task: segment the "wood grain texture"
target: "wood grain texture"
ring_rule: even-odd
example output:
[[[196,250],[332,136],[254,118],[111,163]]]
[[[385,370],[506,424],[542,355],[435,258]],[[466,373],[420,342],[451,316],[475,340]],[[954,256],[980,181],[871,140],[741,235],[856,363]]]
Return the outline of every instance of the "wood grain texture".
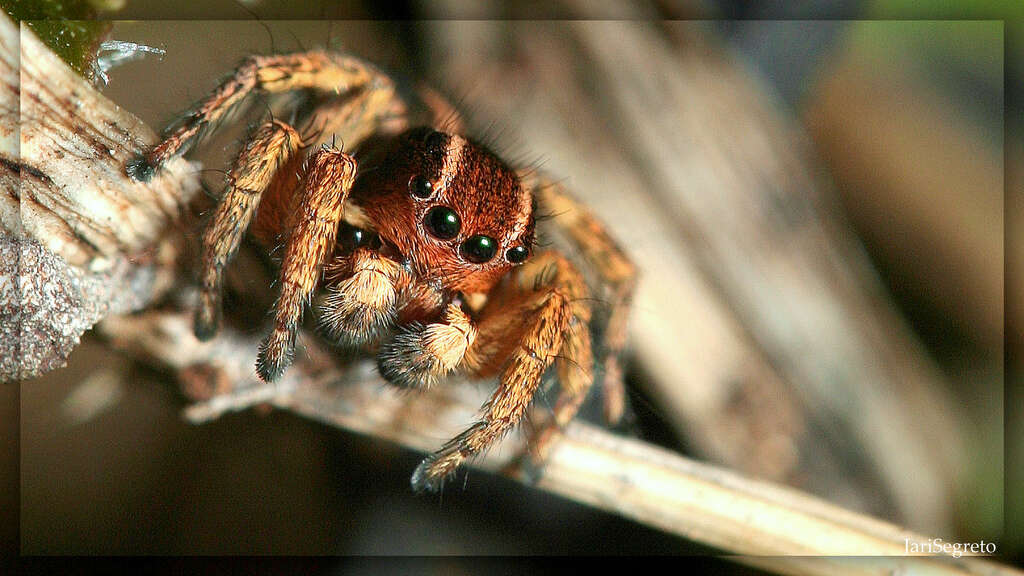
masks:
[[[735,560],[786,574],[1020,574],[1014,570],[982,559],[908,555],[908,542],[924,544],[929,538],[775,484],[750,479],[727,469],[704,464],[637,440],[617,436],[585,423],[573,422],[554,446],[535,487],[606,510],[739,556]],[[227,328],[218,339],[204,344],[192,336],[190,315],[180,312],[150,312],[140,315],[107,318],[99,329],[118,348],[135,356],[155,359],[160,365],[182,373],[187,389],[208,390],[216,383],[231,382],[234,388],[191,405],[185,415],[194,422],[210,421],[227,412],[268,404],[325,423],[426,452],[436,448],[436,439],[447,437],[474,417],[486,391],[470,383],[451,381],[444,386],[411,396],[386,385],[364,360],[343,366],[307,332],[299,339],[306,344],[299,361],[273,385],[258,380],[249,363],[258,346],[258,339]],[[484,470],[511,473],[510,460],[521,448],[520,440],[512,436],[469,463]],[[522,475],[513,475],[518,481],[532,482]]]
[[[26,26],[20,28],[5,15],[0,15],[0,173],[0,227],[6,259],[2,279],[2,354],[6,361],[0,380],[26,379],[62,365],[83,332],[105,314],[133,311],[144,306],[173,283],[168,269],[177,251],[165,241],[167,228],[177,221],[184,207],[199,188],[194,168],[179,159],[164,176],[144,186],[127,178],[123,164],[156,138],[143,123],[102,96],[46,48]]]

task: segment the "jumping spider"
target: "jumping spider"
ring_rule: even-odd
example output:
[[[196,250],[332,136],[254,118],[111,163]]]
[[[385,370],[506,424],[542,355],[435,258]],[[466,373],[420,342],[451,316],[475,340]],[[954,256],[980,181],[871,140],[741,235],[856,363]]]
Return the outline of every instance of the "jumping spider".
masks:
[[[622,411],[623,393],[618,357],[623,347],[635,269],[595,218],[556,183],[533,170],[515,170],[485,146],[463,135],[462,120],[440,96],[425,89],[410,94],[366,61],[340,53],[317,50],[300,53],[249,57],[218,87],[165,130],[161,141],[126,166],[132,177],[146,181],[171,158],[189,151],[206,131],[253,94],[287,95],[296,120],[289,124],[271,117],[251,135],[228,174],[228,184],[204,235],[200,295],[194,329],[200,339],[211,339],[218,330],[223,273],[247,230],[267,249],[284,244],[272,330],[262,343],[256,363],[258,375],[268,383],[279,377],[291,362],[297,330],[306,304],[318,293],[319,326],[327,340],[374,353],[382,377],[402,388],[426,388],[458,369],[478,377],[498,376],[498,387],[482,409],[480,419],[420,464],[411,478],[415,490],[436,490],[464,461],[492,445],[520,423],[549,366],[554,363],[561,387],[550,424],[536,437],[534,455],[540,454],[553,432],[573,419],[598,373],[605,389],[605,416],[614,421]],[[537,248],[535,230],[541,210],[552,215],[550,230],[570,247],[565,253]],[[341,133],[353,154],[313,139]],[[310,127],[315,136],[303,137],[292,125]]]

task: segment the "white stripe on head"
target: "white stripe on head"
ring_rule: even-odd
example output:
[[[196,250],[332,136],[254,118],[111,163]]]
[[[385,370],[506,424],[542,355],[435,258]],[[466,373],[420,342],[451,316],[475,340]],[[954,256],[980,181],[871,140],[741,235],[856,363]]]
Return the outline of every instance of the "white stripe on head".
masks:
[[[449,139],[444,154],[439,182],[443,187],[447,187],[457,174],[461,166],[467,141],[459,135],[449,135]]]

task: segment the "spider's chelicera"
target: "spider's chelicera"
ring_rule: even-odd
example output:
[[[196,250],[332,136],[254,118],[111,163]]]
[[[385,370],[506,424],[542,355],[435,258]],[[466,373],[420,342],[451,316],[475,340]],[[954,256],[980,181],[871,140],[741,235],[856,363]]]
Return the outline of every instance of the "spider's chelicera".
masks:
[[[399,93],[391,79],[360,59],[334,52],[314,51],[293,54],[250,57],[226,80],[164,133],[162,141],[126,167],[139,180],[149,179],[168,160],[189,150],[203,133],[254,92],[306,94],[312,101],[301,121],[321,134],[344,133],[354,155],[329,145],[313,146],[290,124],[272,118],[252,134],[231,169],[226,190],[205,233],[195,333],[203,340],[217,332],[224,270],[247,230],[268,249],[285,242],[273,326],[257,354],[257,372],[266,382],[278,378],[290,364],[304,305],[316,295],[319,332],[335,343],[374,352],[381,376],[403,388],[428,388],[458,369],[477,377],[497,377],[498,385],[478,421],[423,461],[412,476],[415,489],[436,489],[466,460],[491,446],[521,421],[548,368],[554,364],[561,387],[549,432],[571,421],[598,374],[606,390],[606,415],[614,420],[621,411],[622,387],[618,358],[624,344],[626,315],[634,278],[633,267],[593,216],[552,181],[537,173],[516,170],[484,146],[463,135],[459,117],[435,94],[425,90],[419,96]],[[573,259],[559,251],[538,249],[535,240],[538,211],[554,214],[553,226],[572,248]],[[549,433],[539,435],[533,453],[542,456]],[[600,336],[600,346],[592,344],[592,333]]]

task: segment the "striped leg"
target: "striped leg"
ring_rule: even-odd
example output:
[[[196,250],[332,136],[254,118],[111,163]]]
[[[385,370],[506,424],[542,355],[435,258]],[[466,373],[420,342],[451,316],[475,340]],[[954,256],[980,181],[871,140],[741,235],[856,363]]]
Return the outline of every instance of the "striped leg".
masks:
[[[343,215],[344,205],[356,176],[356,162],[353,157],[329,146],[324,146],[310,157],[303,184],[299,191],[301,198],[291,231],[287,239],[285,253],[280,272],[281,293],[276,303],[273,330],[262,343],[257,360],[257,371],[261,378],[268,382],[276,379],[292,361],[295,336],[305,306],[309,301],[320,279],[323,263],[334,249],[337,231]]]
[[[502,438],[521,421],[535,394],[546,370],[564,349],[565,337],[579,306],[585,306],[586,289],[579,274],[565,258],[553,252],[541,252],[516,271],[515,281],[507,288],[512,294],[500,295],[485,307],[478,328],[479,334],[467,362],[483,376],[500,366],[499,386],[484,407],[482,418],[421,463],[411,478],[415,490],[438,490],[465,460],[484,451]]]

